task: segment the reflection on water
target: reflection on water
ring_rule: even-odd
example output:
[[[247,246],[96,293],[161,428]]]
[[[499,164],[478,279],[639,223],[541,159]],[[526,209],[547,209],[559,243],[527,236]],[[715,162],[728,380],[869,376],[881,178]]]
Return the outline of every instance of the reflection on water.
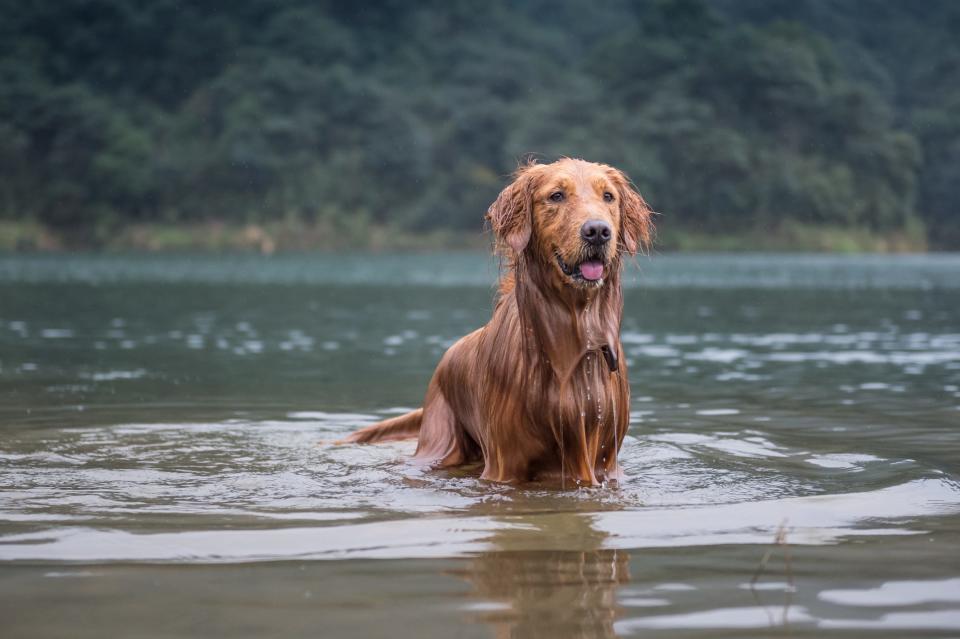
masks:
[[[672,256],[643,263],[626,296],[623,349],[632,369],[631,427],[620,458],[627,477],[618,489],[558,490],[548,485],[506,486],[481,482],[475,467],[428,473],[407,463],[412,442],[363,447],[319,444],[416,405],[445,346],[489,318],[494,270],[482,255],[259,258],[0,257],[0,628],[4,636],[117,635],[134,623],[147,635],[322,636],[501,636],[766,636],[781,623],[783,595],[790,594],[789,632],[808,636],[955,636],[960,630],[955,554],[960,545],[960,317],[960,260],[954,257],[854,258],[799,256]],[[752,592],[750,582],[785,520],[795,593],[778,545]]]
[[[615,637],[614,622],[619,613],[616,588],[630,580],[628,551],[603,548],[606,535],[593,528],[590,517],[540,518],[527,523],[519,516],[487,540],[495,550],[479,553],[475,559],[470,560],[460,574],[472,584],[475,602],[469,606],[471,620],[482,621],[492,625],[496,637],[553,637],[562,638]],[[545,549],[531,550],[548,538],[561,545],[564,538],[573,538],[582,550]]]

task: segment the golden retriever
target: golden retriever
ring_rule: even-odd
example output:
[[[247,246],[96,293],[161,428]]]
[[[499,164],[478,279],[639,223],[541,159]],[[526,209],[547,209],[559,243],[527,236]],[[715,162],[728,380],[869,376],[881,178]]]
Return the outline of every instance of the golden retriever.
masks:
[[[482,479],[512,483],[554,475],[592,486],[621,476],[617,457],[629,423],[629,385],[619,337],[622,310],[621,273],[625,253],[632,255],[650,243],[652,210],[621,171],[609,166],[571,158],[544,165],[533,163],[521,167],[486,213],[504,264],[495,310],[488,324],[457,341],[442,358],[428,386],[422,408],[356,431],[344,441],[362,443],[419,436],[415,459],[442,468],[478,461],[483,463]]]

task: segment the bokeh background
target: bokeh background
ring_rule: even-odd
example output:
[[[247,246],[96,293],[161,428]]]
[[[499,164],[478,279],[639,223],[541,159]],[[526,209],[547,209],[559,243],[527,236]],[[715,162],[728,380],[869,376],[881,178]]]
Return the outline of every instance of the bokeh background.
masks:
[[[582,2],[577,0],[465,1],[238,0],[229,4],[172,0],[61,0],[54,2],[0,2],[0,249],[108,248],[284,250],[458,246],[478,240],[484,211],[519,161],[531,154],[546,161],[565,154],[610,163],[626,170],[659,213],[660,249],[951,250],[960,245],[960,4],[951,0],[679,0]]]

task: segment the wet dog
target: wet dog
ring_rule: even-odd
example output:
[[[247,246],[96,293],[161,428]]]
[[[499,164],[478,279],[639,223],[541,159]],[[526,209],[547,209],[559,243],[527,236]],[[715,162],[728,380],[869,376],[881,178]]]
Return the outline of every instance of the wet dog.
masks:
[[[550,165],[529,164],[521,168],[486,213],[504,266],[491,322],[457,341],[443,356],[430,382],[422,408],[356,431],[344,441],[363,443],[419,436],[415,459],[442,468],[479,461],[483,463],[482,478],[497,481],[525,481],[552,475],[591,486],[620,476],[617,456],[629,424],[629,385],[619,337],[622,310],[621,271],[625,255],[633,255],[650,243],[651,210],[623,173],[611,166],[564,158]]]

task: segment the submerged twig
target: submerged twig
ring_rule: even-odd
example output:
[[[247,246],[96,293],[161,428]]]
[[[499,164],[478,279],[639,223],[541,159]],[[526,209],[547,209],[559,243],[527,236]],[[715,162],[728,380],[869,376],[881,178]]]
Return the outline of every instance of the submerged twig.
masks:
[[[787,526],[788,520],[784,519],[779,526],[774,536],[773,546],[765,552],[758,565],[750,582],[750,589],[755,601],[766,610],[766,607],[760,600],[755,587],[759,578],[766,568],[767,564],[778,546],[783,549],[785,574],[788,586],[785,590],[784,604],[782,618],[782,625],[786,626],[788,622],[788,614],[792,599],[792,594],[796,590],[792,566],[792,557],[789,543],[787,539]],[[770,616],[771,625],[774,625],[774,618]]]

